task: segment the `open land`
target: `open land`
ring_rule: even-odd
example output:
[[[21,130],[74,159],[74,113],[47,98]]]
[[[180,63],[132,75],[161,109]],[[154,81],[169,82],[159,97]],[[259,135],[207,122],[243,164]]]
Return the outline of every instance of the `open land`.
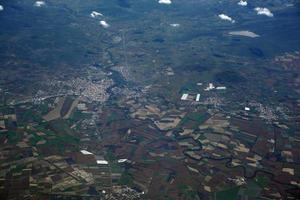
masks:
[[[289,14],[267,19],[265,27],[261,24],[263,20],[254,15],[236,10],[247,23],[243,24],[220,21],[213,9],[218,5],[214,2],[188,0],[184,3],[160,4],[155,1],[104,0],[99,3],[67,0],[62,2],[50,1],[43,7],[34,7],[26,1],[9,1],[4,11],[10,12],[14,17],[1,13],[0,19],[7,31],[0,34],[3,45],[0,50],[0,199],[166,199],[296,199],[300,194],[300,70],[299,40],[289,36],[288,28],[280,32],[281,43],[272,43],[280,37],[274,34],[275,24],[298,23],[299,18],[290,18],[298,7],[284,8],[274,3],[272,9],[278,12],[289,12]],[[107,26],[99,25],[99,20],[107,20]],[[97,7],[102,13],[94,12],[92,18],[90,14]],[[293,31],[300,32],[295,24]],[[253,30],[253,32],[236,30]],[[45,9],[44,13],[37,9]]]

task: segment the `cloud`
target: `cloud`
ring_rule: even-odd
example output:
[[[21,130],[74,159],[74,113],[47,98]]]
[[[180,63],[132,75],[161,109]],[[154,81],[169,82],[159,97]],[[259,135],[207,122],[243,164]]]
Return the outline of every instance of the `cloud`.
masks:
[[[1,4],[0,6],[0,11],[3,11],[4,9],[4,8]]]
[[[267,8],[256,7],[254,10],[256,11],[258,15],[264,15],[269,17],[273,17],[274,16],[272,12]]]
[[[238,5],[243,6],[247,6],[248,5],[247,1],[243,0],[240,0],[238,3]]]
[[[92,11],[90,15],[91,17],[95,18],[99,16],[103,16],[103,14],[95,11]]]
[[[105,28],[111,27],[110,26],[106,21],[102,20],[101,22],[100,20],[100,25]]]
[[[179,27],[181,25],[177,23],[173,23],[171,24],[170,25],[170,26],[175,27]]]
[[[218,15],[220,19],[227,21],[229,21],[233,23],[235,23],[235,20],[234,20],[230,17],[224,14],[220,14]]]
[[[170,0],[159,0],[158,3],[163,4],[171,4],[173,2]]]
[[[46,5],[47,4],[43,1],[36,1],[34,4],[35,7],[41,7]]]
[[[238,36],[243,36],[253,38],[260,37],[259,35],[253,32],[246,30],[244,31],[232,31],[228,33],[229,35]]]

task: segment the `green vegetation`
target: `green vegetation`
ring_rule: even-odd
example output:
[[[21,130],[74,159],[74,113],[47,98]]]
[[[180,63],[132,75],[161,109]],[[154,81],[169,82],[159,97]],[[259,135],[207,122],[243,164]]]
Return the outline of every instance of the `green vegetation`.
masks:
[[[112,174],[113,173],[121,173],[122,172],[122,168],[119,163],[115,162],[111,162],[110,165]]]
[[[75,110],[69,119],[69,121],[74,123],[81,120],[90,118],[91,116],[92,115],[88,113],[84,113],[78,110]]]
[[[198,121],[196,122],[200,123],[204,121],[208,118],[208,114],[206,113],[189,113],[188,116],[189,119],[191,120]]]
[[[260,193],[261,189],[261,186],[258,185],[257,182],[253,181],[249,181],[242,189],[241,187],[240,194],[243,196],[248,196],[250,200],[251,199],[254,199],[258,197]]]
[[[246,81],[245,77],[244,77],[239,73],[235,71],[231,70],[228,70],[220,72],[215,75],[215,81],[219,82],[219,83],[228,85],[233,84],[241,83]]]
[[[50,121],[47,128],[49,128],[49,129],[54,131],[55,133],[62,134],[66,134],[73,135],[73,131],[70,129],[70,125],[69,125],[68,121],[61,119],[56,120]]]
[[[9,118],[5,120],[5,124],[7,129],[13,130],[17,129],[17,125],[16,121]]]
[[[26,166],[23,164],[17,164],[19,165],[15,165],[10,168],[10,172],[14,173],[18,173],[22,172],[22,171]]]
[[[52,133],[52,135],[55,134],[51,131],[47,129],[48,122],[43,122],[39,123],[39,124],[34,126],[34,127],[37,131],[46,133],[47,135],[47,133],[51,135]]]
[[[18,121],[22,122],[20,123],[35,122],[42,122],[43,119],[42,119],[40,115],[39,115],[35,112],[32,110],[27,110],[23,112],[19,115],[18,116]]]
[[[205,140],[207,138],[203,135],[205,134],[201,134],[198,139],[201,140]]]
[[[190,92],[194,92],[198,90],[196,89],[198,89],[196,84],[193,82],[189,82],[185,84],[181,87],[181,88],[179,93]]]
[[[181,121],[179,125],[179,126],[183,127],[181,126],[187,126],[192,123],[193,128],[196,128],[203,123],[209,118],[209,114],[205,113],[194,112],[192,113],[188,113]]]
[[[107,122],[108,124],[118,119],[119,116],[115,113],[110,113],[107,118]]]
[[[188,200],[198,200],[200,199],[198,194],[197,191],[193,190],[193,188],[192,187],[187,185],[182,184],[178,186],[179,191],[182,193],[183,197],[183,199]]]
[[[231,187],[233,188],[226,189],[222,191],[215,193],[215,199],[220,200],[233,200],[237,199],[237,197],[240,187]]]
[[[264,187],[268,186],[269,180],[267,177],[263,176],[258,176],[255,178],[255,182],[262,188],[264,188]]]
[[[30,144],[32,145],[36,145],[36,143],[44,139],[42,138],[44,137],[39,136],[35,134],[32,135],[34,136],[30,138]]]
[[[110,149],[108,149],[106,154],[105,157],[106,160],[111,161],[111,162],[116,160],[117,159],[114,154],[112,150]]]
[[[0,108],[0,112],[4,114],[4,115],[14,113],[15,111],[13,110],[15,109],[9,106],[1,106]]]
[[[130,156],[133,156],[135,153],[137,149],[137,146],[132,146],[130,152]]]
[[[47,138],[49,138],[49,136],[52,136],[51,139],[47,139],[47,141],[46,145],[48,145],[62,153],[64,152],[67,147],[69,151],[70,150],[78,150],[78,147],[80,139],[76,137],[75,137],[73,132],[69,127],[68,121],[60,119],[58,120],[54,120],[50,122],[41,124],[36,128],[38,129],[45,133]],[[37,138],[33,140],[40,139],[38,138]]]
[[[58,136],[57,136],[53,139],[47,141],[46,145],[48,145],[52,148],[54,148],[58,150],[59,152],[63,153],[65,150],[67,146],[68,150],[78,151],[79,139],[73,136],[69,135],[60,135]],[[73,150],[72,148],[73,146]]]
[[[175,200],[175,198],[169,197],[165,197],[164,200]]]
[[[122,185],[133,186],[133,179],[132,175],[127,172],[124,172],[121,177],[119,181],[119,184]]]
[[[40,115],[46,115],[49,111],[48,103],[42,103],[38,105],[37,110],[39,111]]]
[[[0,135],[6,135],[7,140],[8,138],[8,143],[13,144],[15,144],[20,141],[21,137],[21,135],[19,134],[22,134],[15,131],[10,130],[4,133],[0,133]]]
[[[239,139],[241,141],[245,144],[249,146],[251,146],[255,143],[256,137],[253,137],[247,134],[245,134],[241,132],[234,132],[234,134],[235,138]]]

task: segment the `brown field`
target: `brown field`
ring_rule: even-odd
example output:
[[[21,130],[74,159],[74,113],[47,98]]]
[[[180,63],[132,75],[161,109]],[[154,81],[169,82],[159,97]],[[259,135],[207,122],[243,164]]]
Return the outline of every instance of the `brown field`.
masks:
[[[61,110],[62,108],[66,97],[59,97],[59,100],[55,108],[49,112],[49,113],[44,116],[43,115],[43,119],[45,119],[47,121],[51,121],[57,119],[61,117]]]

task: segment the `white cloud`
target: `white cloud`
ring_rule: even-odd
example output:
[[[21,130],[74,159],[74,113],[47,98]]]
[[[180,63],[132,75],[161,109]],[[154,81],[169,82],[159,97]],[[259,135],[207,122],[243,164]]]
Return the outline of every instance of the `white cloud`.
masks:
[[[229,21],[233,23],[235,23],[235,20],[234,20],[230,17],[224,14],[220,14],[218,15],[220,19],[227,21]]]
[[[260,37],[259,35],[253,32],[246,30],[244,31],[233,31],[229,32],[229,35],[238,36],[243,36],[253,38]]]
[[[36,1],[34,4],[34,6],[39,7],[45,6],[47,4],[43,1]]]
[[[3,11],[4,9],[4,8],[1,4],[0,6],[0,11]]]
[[[170,26],[175,27],[179,27],[181,25],[177,23],[173,23],[171,24],[170,25]]]
[[[243,6],[247,6],[248,5],[247,1],[243,0],[240,0],[238,3],[238,5]]]
[[[90,15],[91,17],[95,18],[99,16],[103,16],[103,14],[95,11],[92,11]]]
[[[100,20],[100,25],[105,28],[108,28],[110,26],[106,21],[102,20],[101,22]]]
[[[170,0],[159,0],[158,3],[163,4],[171,4],[173,2]]]
[[[264,15],[269,17],[273,17],[274,16],[272,12],[267,8],[256,7],[255,10],[256,11],[258,15]]]

